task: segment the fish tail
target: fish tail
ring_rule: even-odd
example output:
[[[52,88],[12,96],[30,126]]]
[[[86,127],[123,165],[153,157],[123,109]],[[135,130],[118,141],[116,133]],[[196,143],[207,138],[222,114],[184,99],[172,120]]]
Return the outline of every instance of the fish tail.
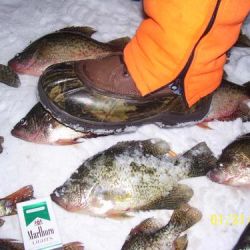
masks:
[[[190,171],[188,175],[190,177],[192,177],[205,176],[209,170],[213,169],[216,165],[217,158],[216,160],[216,158],[205,142],[201,142],[195,146],[185,153],[184,152],[183,156],[187,161],[190,165]]]
[[[242,117],[240,118],[244,121],[242,122],[246,122],[250,121],[250,108],[247,101],[242,101],[244,102],[240,103],[239,108],[236,115],[238,116],[236,117]]]
[[[26,186],[9,195],[2,199],[7,200],[9,200],[11,202],[15,203],[15,204],[19,202],[26,201],[31,199],[34,198],[33,195],[33,186],[31,185],[27,185],[29,186]]]
[[[202,216],[201,212],[197,209],[187,204],[183,204],[179,209],[174,210],[174,211],[169,222],[167,226],[173,226],[177,232],[181,233],[182,232],[186,230],[195,224],[200,220]]]
[[[84,250],[84,247],[82,243],[80,242],[73,242],[63,245],[63,249],[66,250]]]
[[[108,42],[107,44],[109,44],[114,50],[115,51],[123,51],[125,47],[129,42],[131,39],[131,38],[127,36],[125,37],[119,38]]]

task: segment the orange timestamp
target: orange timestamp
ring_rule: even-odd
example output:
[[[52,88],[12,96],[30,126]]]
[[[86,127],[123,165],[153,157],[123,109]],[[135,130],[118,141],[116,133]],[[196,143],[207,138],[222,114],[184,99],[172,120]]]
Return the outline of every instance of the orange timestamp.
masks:
[[[238,214],[236,213],[232,213],[230,214],[211,214],[210,219],[211,224],[215,226],[219,226],[230,225],[232,226],[245,225],[245,224],[250,222],[250,216],[246,216],[246,215],[242,213]]]

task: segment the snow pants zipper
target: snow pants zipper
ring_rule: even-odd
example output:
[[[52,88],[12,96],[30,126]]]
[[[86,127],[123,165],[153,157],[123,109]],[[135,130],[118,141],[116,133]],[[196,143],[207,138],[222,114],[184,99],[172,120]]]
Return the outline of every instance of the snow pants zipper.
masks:
[[[212,28],[214,24],[218,11],[221,1],[222,0],[218,0],[215,7],[210,20],[205,30],[202,35],[199,39],[195,45],[187,62],[183,69],[178,76],[173,82],[169,84],[169,87],[174,93],[182,95],[184,100],[185,100],[186,105],[188,106],[188,102],[187,104],[184,88],[184,80],[187,73],[192,63],[194,57],[195,51],[200,42],[209,32]]]

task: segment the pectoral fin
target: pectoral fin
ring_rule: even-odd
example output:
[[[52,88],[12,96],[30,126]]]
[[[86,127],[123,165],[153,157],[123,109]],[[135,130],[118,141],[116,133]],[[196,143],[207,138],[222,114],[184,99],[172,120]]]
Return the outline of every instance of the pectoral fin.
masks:
[[[124,211],[119,211],[112,210],[108,211],[105,215],[105,217],[107,217],[111,219],[118,220],[123,220],[133,218],[133,216],[131,215],[126,214],[126,212]]]
[[[190,200],[193,195],[193,190],[189,187],[187,185],[181,184],[176,184],[178,185],[174,186],[172,190],[164,197],[162,197],[147,205],[140,209],[144,210],[161,209],[169,209],[171,210],[179,208],[181,205],[186,203]]]
[[[173,152],[175,151],[170,150],[166,153],[168,157],[172,158],[176,158],[177,157],[177,153]]]
[[[207,122],[202,122],[204,123],[198,123],[197,126],[204,129],[208,129],[212,130],[212,129],[208,124]]]

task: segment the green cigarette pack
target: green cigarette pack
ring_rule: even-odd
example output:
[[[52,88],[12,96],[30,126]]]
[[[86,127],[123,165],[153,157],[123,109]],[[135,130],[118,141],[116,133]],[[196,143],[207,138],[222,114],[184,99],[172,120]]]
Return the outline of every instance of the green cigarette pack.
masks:
[[[40,250],[63,249],[62,244],[59,233],[54,214],[50,197],[41,199],[37,199],[19,203],[17,205],[17,209],[21,228],[25,249],[26,250]]]

